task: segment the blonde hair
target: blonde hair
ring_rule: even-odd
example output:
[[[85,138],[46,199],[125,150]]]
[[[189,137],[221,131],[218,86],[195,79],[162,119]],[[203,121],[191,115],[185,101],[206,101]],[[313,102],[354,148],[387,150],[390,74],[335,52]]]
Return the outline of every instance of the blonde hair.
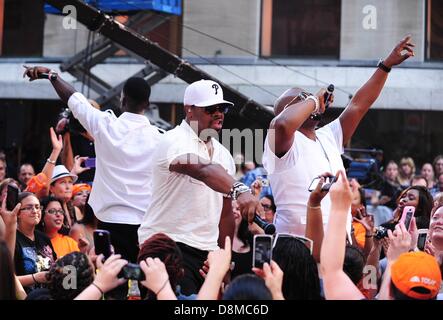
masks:
[[[409,181],[414,177],[416,169],[414,161],[411,157],[404,157],[400,160],[399,167],[399,179],[402,183],[407,180],[409,180]],[[404,164],[408,165],[411,169],[411,173],[409,176],[405,176],[402,167]]]

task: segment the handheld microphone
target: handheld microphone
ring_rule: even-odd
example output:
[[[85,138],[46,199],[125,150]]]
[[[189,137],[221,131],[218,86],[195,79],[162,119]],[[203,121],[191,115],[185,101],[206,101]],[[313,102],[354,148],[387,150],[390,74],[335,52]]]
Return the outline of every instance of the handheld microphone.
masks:
[[[327,87],[326,92],[324,95],[325,107],[326,110],[329,107],[330,103],[330,101],[329,100],[335,88],[333,84],[331,84]]]
[[[256,213],[253,221],[258,225],[258,226],[264,230],[265,234],[273,235],[276,231],[275,225],[271,223],[269,223],[264,220],[259,216]]]
[[[38,76],[39,79],[48,79],[52,81],[55,81],[57,79],[57,75],[53,73],[40,73]]]

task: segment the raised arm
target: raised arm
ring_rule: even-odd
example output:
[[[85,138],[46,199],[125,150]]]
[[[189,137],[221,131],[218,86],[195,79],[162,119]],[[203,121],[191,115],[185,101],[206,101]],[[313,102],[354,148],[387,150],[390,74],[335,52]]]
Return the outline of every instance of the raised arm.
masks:
[[[324,235],[322,213],[321,207],[321,203],[322,199],[327,195],[327,191],[322,191],[321,189],[325,181],[324,175],[328,175],[324,173],[315,189],[311,193],[308,201],[307,208],[307,215],[305,236],[313,241],[313,250],[312,254],[316,262],[320,264],[320,258],[321,246],[323,241]]]
[[[56,80],[50,80],[50,81],[61,100],[62,100],[66,105],[70,97],[70,96],[76,92],[75,88],[61,78],[58,74]],[[50,74],[52,71],[48,68],[39,66],[31,67],[25,67],[25,71],[22,77],[28,76],[31,82],[38,79],[41,74],[45,73]]]
[[[207,274],[204,282],[198,294],[197,300],[217,300],[221,285],[226,274],[229,270],[230,265],[231,261],[231,241],[229,237],[226,237],[224,247],[224,249],[221,249],[210,252],[207,259],[209,266],[209,270]]]
[[[51,126],[50,131],[50,137],[52,145],[52,151],[50,155],[45,164],[44,168],[42,169],[42,173],[44,173],[49,180],[51,179],[53,172],[55,166],[58,158],[62,150],[63,146],[62,138],[60,134],[57,138],[57,136],[53,128]],[[47,185],[46,188],[45,195],[49,195],[49,185]]]
[[[327,300],[355,300],[365,298],[359,290],[353,283],[343,270],[346,244],[346,221],[350,208],[352,195],[349,184],[344,171],[339,171],[338,181],[332,185],[330,190],[331,204],[331,211],[326,233],[323,242],[321,250],[321,272],[323,276],[323,281],[325,296]]]
[[[270,129],[268,133],[268,140],[270,144],[270,148],[278,157],[282,157],[291,147],[294,139],[294,134],[316,109],[316,105],[313,99],[307,99],[298,103],[294,103],[298,97],[295,97],[291,100],[289,100],[287,106],[285,106],[284,110],[273,119],[270,124]],[[319,112],[323,114],[325,110],[324,97],[325,89],[321,89],[316,95],[319,101]]]
[[[343,144],[345,145],[349,142],[359,123],[380,94],[388,77],[388,73],[378,67],[371,77],[356,93],[344,111],[339,117],[343,132]],[[412,48],[416,45],[410,42],[412,36],[407,36],[398,43],[386,59],[382,60],[384,65],[389,68],[400,64],[411,56],[415,56]],[[401,52],[406,51],[405,54]]]
[[[104,118],[111,115],[98,110],[93,107],[86,98],[67,82],[62,79],[58,73],[55,80],[49,80],[60,98],[70,109],[75,117],[90,134],[95,138],[98,128],[99,121]],[[35,66],[37,67],[25,67],[26,69],[22,77],[28,76],[31,82],[39,78],[43,72],[50,75],[56,73],[45,67]]]

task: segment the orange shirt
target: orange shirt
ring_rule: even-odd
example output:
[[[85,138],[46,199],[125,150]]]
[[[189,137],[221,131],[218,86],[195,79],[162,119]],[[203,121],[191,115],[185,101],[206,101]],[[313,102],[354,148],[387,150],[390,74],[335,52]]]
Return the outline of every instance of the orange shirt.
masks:
[[[72,252],[76,252],[80,251],[78,247],[78,245],[76,241],[70,237],[57,233],[57,235],[53,238],[51,238],[51,242],[54,249],[57,255],[57,258],[63,257],[63,256]]]
[[[356,240],[359,247],[363,249],[365,244],[366,229],[364,227],[361,223],[355,221],[351,223],[354,229],[354,236]]]

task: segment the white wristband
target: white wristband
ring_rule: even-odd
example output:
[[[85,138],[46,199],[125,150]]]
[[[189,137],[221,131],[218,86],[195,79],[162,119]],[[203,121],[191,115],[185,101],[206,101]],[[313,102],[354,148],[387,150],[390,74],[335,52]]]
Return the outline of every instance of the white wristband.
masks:
[[[310,99],[313,100],[315,104],[315,108],[312,113],[318,113],[320,108],[320,104],[319,100],[316,96],[312,95],[309,96],[305,99],[308,100]]]

